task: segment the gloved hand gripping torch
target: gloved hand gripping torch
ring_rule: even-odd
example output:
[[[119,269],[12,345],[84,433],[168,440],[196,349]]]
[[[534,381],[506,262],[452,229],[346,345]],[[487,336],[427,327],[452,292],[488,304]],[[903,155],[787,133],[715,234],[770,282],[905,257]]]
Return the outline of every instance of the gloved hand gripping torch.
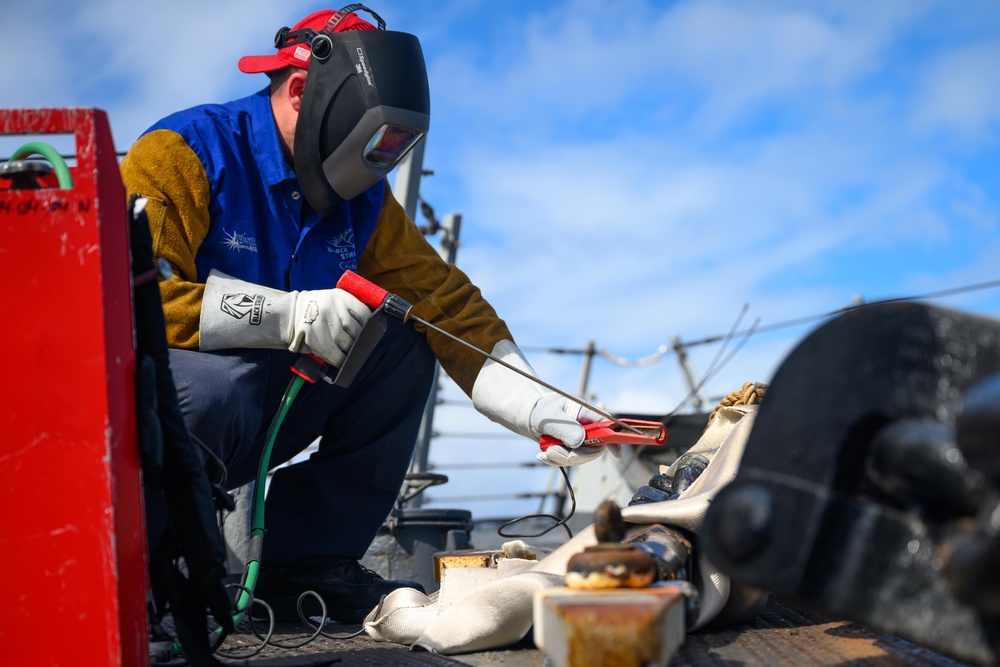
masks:
[[[642,444],[662,445],[666,434],[658,432],[651,437],[648,429],[641,430],[635,426],[635,420],[623,420],[558,388],[511,364],[414,315],[412,311],[412,305],[397,295],[389,292],[351,271],[346,271],[338,281],[337,288],[347,291],[372,310],[382,308],[384,312],[405,322],[412,320],[489,359],[561,396],[577,403],[608,419],[619,427],[635,435],[621,442],[637,445],[636,437],[645,439]],[[602,426],[607,434],[607,421],[583,426],[589,431]],[[590,443],[596,446],[615,442],[613,437],[607,437],[601,441]],[[657,424],[662,431],[663,424]]]

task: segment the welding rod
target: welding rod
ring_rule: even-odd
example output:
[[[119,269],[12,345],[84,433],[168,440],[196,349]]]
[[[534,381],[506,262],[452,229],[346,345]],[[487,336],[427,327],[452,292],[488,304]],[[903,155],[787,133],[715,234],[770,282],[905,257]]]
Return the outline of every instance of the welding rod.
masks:
[[[412,314],[412,305],[400,297],[381,288],[351,271],[346,271],[338,281],[336,287],[344,290],[351,294],[372,310],[382,307],[385,312],[406,322],[411,319],[485,357],[560,395],[581,405],[610,420],[630,432],[641,434],[639,430],[624,422],[610,413],[578,398],[499,358]]]

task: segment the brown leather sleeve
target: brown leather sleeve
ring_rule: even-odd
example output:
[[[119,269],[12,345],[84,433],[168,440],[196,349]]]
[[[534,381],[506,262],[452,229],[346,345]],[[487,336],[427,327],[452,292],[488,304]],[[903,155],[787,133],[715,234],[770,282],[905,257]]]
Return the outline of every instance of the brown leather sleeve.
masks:
[[[377,226],[358,262],[358,274],[413,304],[412,314],[429,322],[488,352],[501,340],[513,339],[506,325],[465,274],[453,265],[446,263],[426,240],[395,199],[387,183],[383,206]],[[485,360],[482,356],[415,322],[414,327],[424,332],[433,351],[448,375],[470,396],[477,375]]]
[[[199,340],[199,323],[204,284],[198,283],[195,256],[209,229],[210,219],[208,210],[210,198],[209,182],[201,161],[179,134],[168,130],[156,130],[145,135],[135,142],[121,163],[121,173],[127,193],[149,198],[146,208],[152,235],[154,257],[166,259],[173,269],[173,278],[160,281],[168,344],[172,347],[198,349]]]

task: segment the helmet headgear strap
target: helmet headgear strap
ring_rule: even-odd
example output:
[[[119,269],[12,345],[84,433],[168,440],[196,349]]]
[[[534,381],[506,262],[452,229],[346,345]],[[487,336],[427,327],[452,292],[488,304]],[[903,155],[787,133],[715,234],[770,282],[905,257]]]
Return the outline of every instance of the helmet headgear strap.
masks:
[[[386,23],[377,13],[360,3],[353,3],[342,8],[332,15],[322,29],[318,31],[311,28],[304,28],[297,30],[292,30],[286,26],[277,31],[274,41],[275,48],[279,49],[298,44],[304,44],[310,47],[313,56],[322,61],[327,59],[331,52],[331,46],[327,37],[318,41],[313,41],[324,33],[334,33],[338,24],[348,15],[360,10],[368,12],[377,21],[377,29],[385,31]]]
[[[344,7],[334,14],[328,21],[321,32],[334,32],[337,26],[346,16],[359,10],[363,10],[369,13],[377,21],[377,29],[385,30],[386,26],[385,22],[379,15],[369,8],[360,3],[353,3]]]

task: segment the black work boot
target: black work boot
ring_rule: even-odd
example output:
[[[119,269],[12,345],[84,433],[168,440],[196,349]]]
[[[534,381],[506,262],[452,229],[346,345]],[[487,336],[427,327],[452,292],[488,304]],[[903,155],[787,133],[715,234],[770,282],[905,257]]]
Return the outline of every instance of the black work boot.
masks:
[[[318,572],[304,572],[288,568],[272,568],[262,565],[254,595],[272,607],[277,621],[295,621],[300,619],[297,608],[299,597],[308,590],[321,596],[326,605],[326,616],[340,623],[360,623],[370,611],[378,605],[382,597],[399,588],[414,588],[424,593],[424,587],[416,581],[398,580],[387,580],[356,561],[348,561]],[[307,618],[321,615],[321,606],[314,595],[306,595],[302,600],[302,611]]]

